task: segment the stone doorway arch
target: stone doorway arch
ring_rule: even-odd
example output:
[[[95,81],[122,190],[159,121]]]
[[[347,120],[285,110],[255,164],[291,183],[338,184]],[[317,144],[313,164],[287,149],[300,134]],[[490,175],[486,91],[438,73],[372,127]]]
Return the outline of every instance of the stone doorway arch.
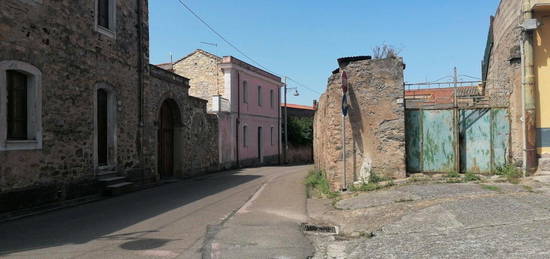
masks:
[[[160,178],[169,178],[175,176],[175,157],[176,129],[180,127],[181,123],[180,111],[176,102],[172,99],[166,99],[162,104],[159,110],[158,138],[158,171]]]

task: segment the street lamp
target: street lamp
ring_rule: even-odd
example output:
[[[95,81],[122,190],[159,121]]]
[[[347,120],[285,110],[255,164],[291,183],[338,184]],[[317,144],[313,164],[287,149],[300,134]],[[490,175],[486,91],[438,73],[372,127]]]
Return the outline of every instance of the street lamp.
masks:
[[[284,126],[285,124],[284,130],[285,140],[283,154],[283,163],[286,164],[287,162],[288,142],[288,117],[287,94],[287,90],[295,90],[294,94],[292,95],[297,96],[299,96],[298,88],[296,87],[288,88],[287,85],[287,78],[285,75],[284,82],[284,105],[285,109],[284,116]]]

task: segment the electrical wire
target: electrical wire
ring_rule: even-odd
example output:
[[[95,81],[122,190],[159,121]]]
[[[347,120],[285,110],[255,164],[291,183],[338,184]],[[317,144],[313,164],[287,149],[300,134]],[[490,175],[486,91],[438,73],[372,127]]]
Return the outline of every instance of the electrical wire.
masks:
[[[220,33],[217,31],[208,23],[202,18],[186,4],[181,0],[177,0],[180,4],[202,23],[212,32],[225,42],[227,44],[234,49],[239,53],[251,61],[256,65],[260,67],[266,71],[275,75],[279,77],[283,77],[272,71],[258,62],[236,46],[227,39]],[[319,94],[321,94],[321,93],[310,88],[299,82],[294,79],[288,77],[286,78],[290,80],[302,87],[312,92]]]

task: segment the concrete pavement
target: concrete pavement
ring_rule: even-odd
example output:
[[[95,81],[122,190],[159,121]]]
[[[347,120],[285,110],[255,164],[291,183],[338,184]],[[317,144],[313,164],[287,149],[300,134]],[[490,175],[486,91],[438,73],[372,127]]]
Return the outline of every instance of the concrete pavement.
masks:
[[[201,249],[205,241],[206,230],[208,225],[218,225],[225,221],[253,197],[265,197],[256,193],[263,187],[263,190],[271,189],[271,184],[277,183],[274,179],[287,179],[275,177],[287,174],[294,181],[304,182],[300,178],[310,167],[304,166],[297,167],[266,167],[224,172],[200,178],[186,180],[114,198],[5,223],[0,223],[0,257],[21,258],[202,258]],[[270,199],[277,200],[277,193],[267,193]]]
[[[307,221],[306,200],[306,193],[304,181],[308,171],[298,167],[295,171],[289,171],[274,177],[264,184],[254,197],[250,200],[226,222],[221,226],[217,226],[209,238],[203,254],[203,258],[222,259],[239,258],[307,258],[313,255],[313,247],[311,243],[303,234],[300,229],[300,224]]]

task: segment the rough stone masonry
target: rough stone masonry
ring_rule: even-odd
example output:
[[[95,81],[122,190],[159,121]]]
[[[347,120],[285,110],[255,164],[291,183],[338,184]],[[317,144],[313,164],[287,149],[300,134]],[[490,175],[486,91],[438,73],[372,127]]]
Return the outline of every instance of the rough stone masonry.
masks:
[[[328,80],[328,86],[326,92],[321,96],[314,123],[314,153],[316,168],[325,172],[333,190],[341,189],[343,185],[343,174],[342,117],[341,104],[342,100],[341,79],[341,70],[347,71],[349,85],[349,100],[351,108],[349,115],[345,120],[346,126],[346,176],[347,184],[361,180],[367,180],[371,173],[396,178],[404,178],[406,174],[405,151],[405,132],[403,95],[404,65],[401,58],[371,59],[369,57],[339,58],[340,67]]]

